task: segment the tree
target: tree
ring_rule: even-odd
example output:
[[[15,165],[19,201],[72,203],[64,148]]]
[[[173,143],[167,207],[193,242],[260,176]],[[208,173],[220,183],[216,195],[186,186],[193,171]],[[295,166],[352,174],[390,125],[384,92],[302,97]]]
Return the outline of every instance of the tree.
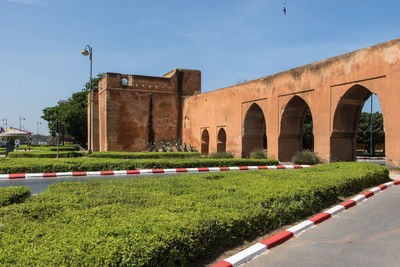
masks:
[[[312,115],[309,108],[308,108],[304,116],[303,128],[302,139],[302,150],[307,150],[305,149],[312,151],[314,150],[314,143],[313,128],[313,124]]]
[[[48,127],[52,135],[55,136],[56,130],[55,125],[58,120],[63,124],[61,135],[62,141],[71,141],[85,147],[87,146],[87,97],[90,90],[90,82],[89,80],[81,91],[73,93],[69,99],[65,101],[59,101],[57,105],[43,109],[43,114],[41,117],[48,122]],[[92,87],[95,92],[98,88],[98,82],[104,75],[103,73],[99,73],[96,78],[92,79]]]
[[[359,121],[357,139],[357,143],[363,144],[368,152],[370,151],[370,113],[362,112]],[[372,137],[373,149],[372,147],[373,155],[375,152],[375,145],[385,145],[385,137],[383,121],[383,117],[381,113],[377,112],[373,114],[372,119],[373,124],[372,131]]]
[[[360,116],[358,128],[357,143],[359,144],[363,144],[368,152],[370,151],[370,113],[362,112]],[[313,150],[314,137],[313,136],[313,125],[312,116],[309,109],[305,113],[304,119],[302,139],[303,145],[302,149],[306,149]],[[385,135],[383,121],[383,117],[381,113],[377,112],[373,114],[373,140],[373,153],[375,153],[375,145],[385,145]]]

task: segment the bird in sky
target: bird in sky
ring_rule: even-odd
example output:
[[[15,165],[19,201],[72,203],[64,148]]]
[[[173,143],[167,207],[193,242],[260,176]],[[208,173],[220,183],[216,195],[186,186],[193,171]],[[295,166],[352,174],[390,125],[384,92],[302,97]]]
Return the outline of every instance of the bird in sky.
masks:
[[[287,14],[286,3],[285,1],[282,12],[284,13],[285,16]]]

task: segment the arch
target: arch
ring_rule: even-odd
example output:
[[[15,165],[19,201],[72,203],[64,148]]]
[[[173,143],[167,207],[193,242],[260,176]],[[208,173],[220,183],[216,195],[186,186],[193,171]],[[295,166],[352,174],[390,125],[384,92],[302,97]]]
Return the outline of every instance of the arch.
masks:
[[[310,109],[306,102],[302,98],[298,96],[293,96],[290,100],[285,107],[282,115],[280,129],[280,133],[278,141],[278,156],[280,161],[291,161],[293,156],[299,151],[303,150],[303,128],[305,116],[307,111],[309,111]],[[312,115],[310,111],[311,119],[312,121]],[[313,143],[311,149],[313,151]]]
[[[222,127],[218,132],[217,148],[217,152],[220,153],[225,153],[226,151],[226,133],[224,129]]]
[[[204,129],[201,136],[201,153],[202,155],[206,155],[209,154],[209,134],[207,129]]]
[[[245,117],[243,125],[242,146],[242,157],[250,157],[251,152],[263,149],[267,149],[266,124],[264,114],[262,110],[258,104],[253,103],[248,110]]]
[[[333,120],[332,131],[330,139],[330,161],[354,161],[356,157],[355,153],[356,149],[357,130],[361,111],[366,100],[371,96],[372,92],[366,88],[360,85],[353,85],[340,99],[336,108]]]

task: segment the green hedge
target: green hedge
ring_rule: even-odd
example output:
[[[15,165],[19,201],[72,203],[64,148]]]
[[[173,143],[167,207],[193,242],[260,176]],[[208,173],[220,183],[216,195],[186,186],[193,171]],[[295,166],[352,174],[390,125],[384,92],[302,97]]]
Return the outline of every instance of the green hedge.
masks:
[[[150,159],[173,158],[199,158],[201,153],[195,152],[130,152],[93,152],[92,154],[88,154],[85,152],[75,151],[68,147],[61,149],[59,155],[64,158],[83,157],[83,156],[93,158],[103,158],[126,159]],[[56,158],[56,152],[53,147],[49,150],[29,151],[30,152],[19,151],[10,153],[10,157],[15,158]]]
[[[0,207],[1,207],[13,204],[18,203],[24,202],[30,195],[30,190],[28,187],[22,186],[13,186],[9,187],[6,187],[0,188]]]
[[[8,156],[10,158],[56,158],[57,156],[57,152],[49,151],[40,151],[22,152],[18,151],[20,152],[10,152]],[[59,157],[62,158],[71,158],[82,157],[86,155],[86,153],[85,152],[73,151],[59,151]]]
[[[173,168],[208,167],[239,166],[274,165],[280,163],[276,160],[270,159],[218,159],[198,158],[176,159],[131,159],[127,160],[123,159],[91,158],[67,158],[53,159],[43,158],[39,159],[31,158],[0,158],[0,174],[15,173],[31,173],[54,172],[83,171],[119,170],[146,169]]]
[[[77,151],[79,150],[79,146],[60,146],[59,149],[59,151]],[[48,149],[51,151],[57,151],[57,147],[49,147]]]
[[[57,150],[57,146],[53,145],[31,145],[31,150],[48,151],[55,151]],[[77,151],[80,149],[79,145],[66,145],[62,146],[59,146],[59,151]],[[29,145],[20,145],[19,150],[29,149]]]
[[[89,157],[96,158],[106,158],[129,159],[147,159],[154,158],[152,159],[163,158],[191,158],[200,157],[200,153],[196,152],[94,152],[91,154],[86,155]]]
[[[217,159],[228,158],[234,158],[234,157],[233,153],[227,152],[215,152],[217,153],[212,153],[207,156],[209,158]]]
[[[0,262],[5,265],[27,266],[25,265],[111,266],[180,266],[189,265],[208,253],[229,247],[305,218],[338,202],[340,197],[346,197],[357,193],[366,188],[383,183],[389,180],[387,168],[377,165],[357,163],[335,163],[302,170],[237,172],[217,173],[159,178],[146,178],[111,180],[97,180],[85,183],[73,182],[52,185],[44,192],[26,203],[0,208],[0,222],[4,224],[0,229],[0,240],[3,249],[0,249]]]

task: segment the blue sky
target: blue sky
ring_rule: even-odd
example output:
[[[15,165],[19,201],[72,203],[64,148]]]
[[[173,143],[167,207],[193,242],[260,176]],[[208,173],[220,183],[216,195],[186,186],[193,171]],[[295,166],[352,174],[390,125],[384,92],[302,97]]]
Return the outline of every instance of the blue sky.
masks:
[[[400,37],[399,33],[400,19],[400,1],[352,0],[319,1],[315,0],[287,0],[287,16],[281,12],[285,1],[271,0],[188,0],[152,1],[120,0],[116,1],[38,0],[0,0],[0,119],[7,118],[9,126],[19,127],[19,117],[26,118],[22,122],[23,128],[37,133],[37,122],[41,122],[39,133],[47,133],[47,123],[40,118],[45,107],[55,105],[59,100],[66,99],[74,92],[81,90],[89,75],[89,59],[79,54],[86,44],[92,45],[94,53],[94,72],[115,72],[159,76],[175,68],[189,68],[202,70],[202,91],[206,92],[231,85],[240,81],[254,79]]]

